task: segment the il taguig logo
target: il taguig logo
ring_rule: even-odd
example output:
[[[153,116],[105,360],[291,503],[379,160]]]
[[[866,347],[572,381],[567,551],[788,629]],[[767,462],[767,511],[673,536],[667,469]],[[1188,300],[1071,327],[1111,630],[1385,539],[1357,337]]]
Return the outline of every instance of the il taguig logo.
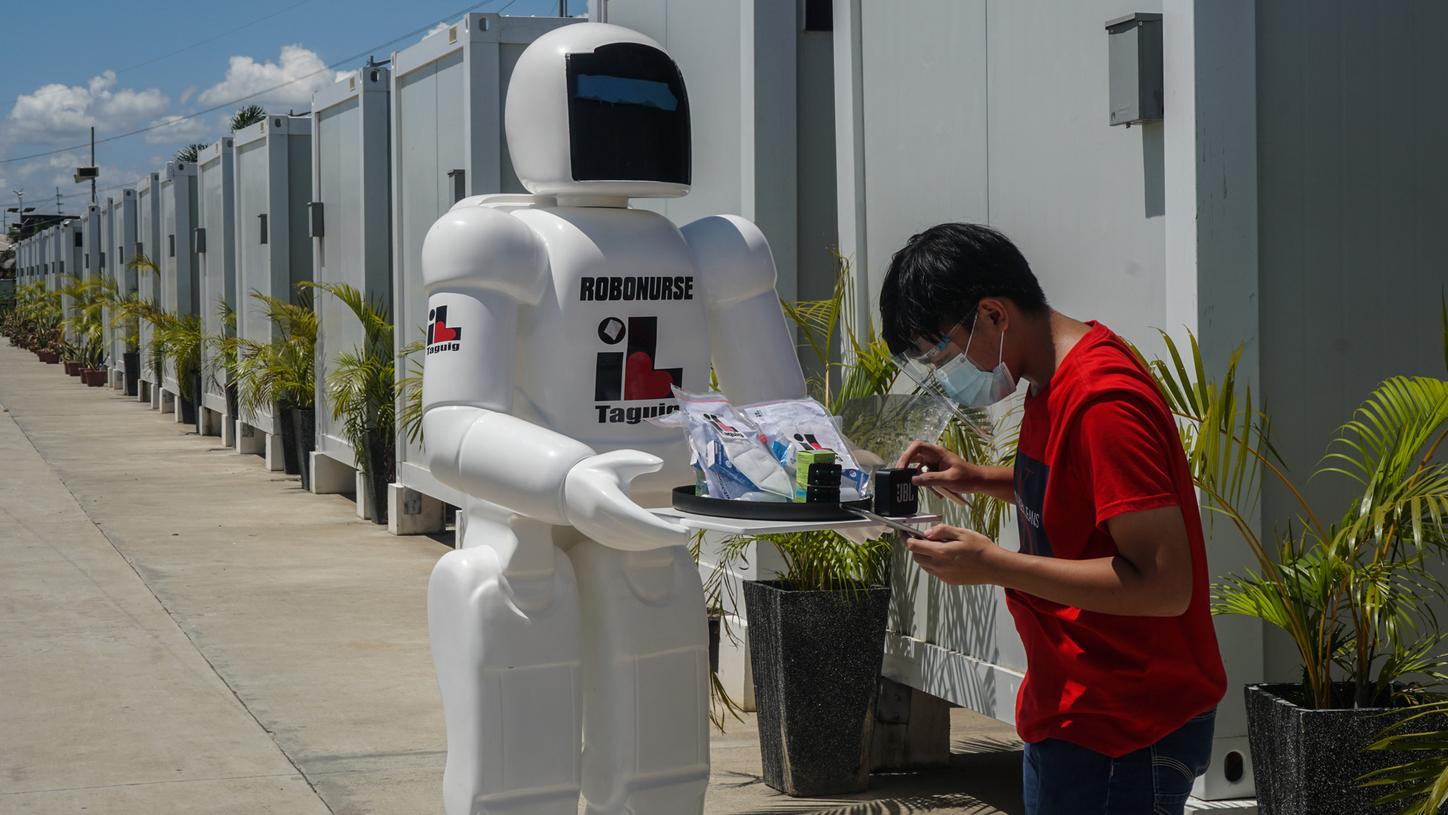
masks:
[[[609,317],[599,323],[596,336],[607,346],[623,346],[622,350],[601,351],[596,355],[595,378],[595,406],[600,424],[636,424],[642,420],[678,411],[678,404],[673,401],[672,387],[683,385],[683,367],[656,369],[654,360],[658,343],[658,318],[654,316],[626,318]],[[652,405],[622,405],[610,403],[645,401],[664,400]]]
[[[431,354],[449,351],[455,351],[459,349],[462,335],[462,328],[458,326],[450,326],[447,322],[448,306],[437,306],[430,310],[428,318],[426,353]]]

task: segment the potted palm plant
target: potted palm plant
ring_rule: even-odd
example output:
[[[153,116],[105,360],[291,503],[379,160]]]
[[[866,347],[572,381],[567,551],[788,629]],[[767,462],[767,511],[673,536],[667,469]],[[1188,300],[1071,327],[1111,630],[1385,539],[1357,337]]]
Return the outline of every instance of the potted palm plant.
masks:
[[[104,295],[105,312],[109,314],[112,329],[120,332],[124,350],[121,354],[125,396],[137,396],[140,370],[139,335],[139,324],[140,296],[138,292],[121,293],[114,281],[111,281]]]
[[[256,414],[270,407],[277,418],[283,440],[284,465],[287,473],[301,475],[303,488],[310,486],[309,460],[315,437],[315,349],[318,324],[308,288],[300,288],[295,303],[253,291],[252,295],[278,330],[276,338],[268,343],[242,338],[237,341],[237,362],[238,408],[242,414]]]
[[[115,282],[103,277],[81,279],[71,276],[63,291],[72,301],[72,313],[64,322],[73,339],[71,351],[78,374],[87,386],[98,387],[105,384],[106,378],[104,367],[106,361],[104,327],[104,311],[114,300]]]
[[[193,426],[197,425],[197,407],[200,397],[201,354],[204,341],[199,315],[167,315],[156,327],[156,341],[163,350],[165,357],[173,361],[178,385],[177,401],[182,423]]]
[[[165,344],[159,341],[159,336],[175,317],[147,298],[136,292],[120,303],[118,312],[122,318],[135,324],[137,333],[137,380],[143,355],[152,372],[152,381],[158,383],[163,381],[166,356]],[[127,265],[141,274],[156,275],[160,273],[159,266],[144,254],[137,254]],[[145,349],[140,348],[140,326],[143,324],[149,327],[145,341]],[[128,370],[127,374],[128,388],[132,379]]]
[[[224,393],[227,415],[234,420],[238,415],[238,393],[237,389],[240,342],[236,336],[236,312],[234,306],[224,300],[218,303],[216,312],[222,327],[222,334],[206,336],[205,341],[213,350],[206,355],[203,376],[207,378],[209,385]]]
[[[832,530],[752,537],[725,538],[704,587],[711,607],[727,621],[734,576],[755,546],[771,546],[783,567],[772,580],[744,581],[743,588],[765,783],[794,797],[858,792],[868,785],[876,697],[890,605],[889,573],[895,545],[884,537],[857,543]],[[853,405],[884,400],[896,385],[898,372],[887,346],[867,324],[862,337],[844,326],[843,311],[851,299],[849,267],[836,255],[836,284],[831,297],[783,304],[812,365],[807,380],[811,395],[836,417],[851,412]],[[947,431],[945,442],[956,446],[976,437],[972,428],[957,422]],[[858,445],[860,441],[847,422],[842,429]]]
[[[1169,403],[1183,423],[1183,439],[1196,483],[1216,510],[1227,517],[1253,553],[1257,568],[1232,575],[1215,587],[1215,612],[1258,618],[1286,632],[1302,666],[1301,683],[1251,685],[1246,689],[1249,735],[1260,808],[1267,815],[1327,812],[1388,813],[1391,806],[1374,800],[1381,792],[1359,786],[1359,775],[1406,763],[1404,754],[1391,750],[1367,751],[1383,727],[1410,715],[1419,677],[1440,678],[1444,662],[1429,603],[1442,589],[1427,567],[1448,553],[1443,517],[1448,516],[1448,468],[1437,455],[1448,435],[1448,380],[1425,377],[1393,377],[1378,385],[1329,443],[1315,476],[1348,479],[1356,486],[1353,500],[1330,516],[1312,502],[1272,451],[1266,419],[1252,409],[1251,396],[1235,386],[1235,355],[1220,384],[1207,381],[1194,338],[1187,364],[1177,346],[1167,338],[1170,360],[1150,363]],[[1249,499],[1263,478],[1277,482],[1297,505],[1299,523],[1268,540],[1259,537],[1248,519]]]
[[[396,418],[396,380],[394,371],[393,328],[385,308],[380,302],[366,298],[358,289],[346,284],[316,283],[311,285],[332,295],[349,308],[363,326],[363,342],[338,356],[326,379],[325,385],[333,417],[342,421],[344,432],[353,450],[357,466],[364,474],[374,523],[387,523],[387,486],[393,479],[395,462],[394,453]]]

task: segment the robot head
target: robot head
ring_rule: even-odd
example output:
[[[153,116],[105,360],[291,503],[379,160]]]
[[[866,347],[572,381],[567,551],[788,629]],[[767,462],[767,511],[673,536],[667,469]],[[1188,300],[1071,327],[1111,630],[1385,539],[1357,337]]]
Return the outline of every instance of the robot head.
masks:
[[[687,194],[691,180],[690,120],[687,95],[679,68],[657,42],[628,28],[601,23],[578,23],[564,26],[537,39],[525,50],[514,67],[507,94],[505,124],[509,153],[518,178],[532,194],[600,195],[634,197],[675,197]]]

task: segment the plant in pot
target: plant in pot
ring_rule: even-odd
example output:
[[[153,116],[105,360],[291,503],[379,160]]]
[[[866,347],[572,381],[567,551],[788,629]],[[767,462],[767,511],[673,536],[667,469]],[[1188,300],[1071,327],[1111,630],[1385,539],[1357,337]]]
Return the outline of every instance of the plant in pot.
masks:
[[[139,318],[138,313],[140,298],[138,292],[131,292],[124,295],[117,294],[109,306],[113,328],[121,333],[124,350],[122,354],[122,366],[125,395],[133,397],[138,395],[141,368]]]
[[[62,313],[60,324],[64,339],[60,356],[63,369],[66,376],[80,377],[81,367],[78,343],[75,341],[80,314],[75,301],[77,289],[83,286],[82,280],[73,275],[62,275],[59,280],[58,290],[62,298]]]
[[[338,355],[326,377],[325,386],[334,419],[341,420],[358,468],[364,474],[373,521],[379,525],[387,522],[387,487],[393,480],[395,463],[394,450],[396,426],[396,385],[393,344],[393,327],[386,309],[380,302],[366,297],[361,291],[347,284],[315,283],[310,285],[331,294],[350,309],[363,327],[362,344]]]
[[[133,293],[119,303],[117,310],[121,319],[133,322],[136,327],[137,341],[137,381],[142,361],[151,368],[153,382],[163,382],[166,357],[165,344],[159,341],[159,335],[164,334],[166,328],[176,317],[139,293]],[[127,265],[142,275],[160,275],[159,266],[144,254],[137,254]],[[145,348],[140,348],[140,329],[143,324],[150,327],[145,342]],[[129,385],[132,380],[128,373],[128,393],[130,393]]]
[[[858,543],[834,531],[814,531],[758,537],[731,536],[721,541],[704,586],[710,612],[723,617],[726,636],[731,607],[737,608],[734,584],[755,545],[771,546],[782,566],[773,580],[744,581],[743,588],[765,783],[794,797],[858,792],[868,785],[876,700],[890,605],[889,577],[895,544],[884,537]],[[810,392],[832,415],[842,416],[861,404],[876,406],[890,400],[934,399],[906,394],[890,395],[899,374],[887,346],[867,324],[863,337],[850,329],[841,317],[851,299],[849,266],[837,256],[836,286],[829,298],[783,304],[812,363],[807,380]],[[934,431],[947,427],[943,441],[957,447],[980,440],[971,425],[944,418]],[[864,460],[872,445],[862,445],[849,421],[842,428]],[[896,450],[874,450],[876,461],[903,450],[903,436]],[[716,709],[734,710],[726,694]],[[982,503],[982,519],[993,513]],[[715,725],[722,725],[722,713],[716,712]],[[723,695],[716,676],[715,696]],[[703,553],[696,541],[696,560]]]
[[[266,344],[247,339],[239,339],[237,363],[238,407],[242,415],[256,415],[269,407],[274,411],[283,440],[284,464],[288,474],[301,474],[303,488],[310,487],[309,460],[315,437],[315,353],[317,321],[309,289],[300,288],[295,303],[253,291],[252,296],[260,305],[276,329],[275,338]]]
[[[1302,667],[1301,683],[1252,685],[1246,689],[1249,733],[1259,804],[1266,815],[1327,812],[1388,813],[1393,808],[1375,800],[1382,791],[1359,786],[1359,775],[1406,762],[1403,752],[1366,750],[1383,728],[1410,715],[1418,678],[1439,679],[1444,661],[1429,602],[1443,592],[1427,567],[1448,553],[1443,517],[1448,514],[1448,466],[1436,456],[1448,435],[1448,381],[1429,377],[1393,377],[1377,386],[1330,442],[1317,470],[1317,476],[1351,479],[1354,497],[1330,518],[1307,498],[1305,486],[1294,481],[1271,448],[1267,422],[1235,384],[1235,354],[1220,385],[1207,381],[1194,338],[1187,361],[1168,337],[1169,360],[1150,363],[1169,404],[1182,421],[1184,442],[1194,477],[1213,509],[1227,518],[1250,548],[1257,568],[1230,576],[1215,587],[1215,612],[1258,618],[1286,632]],[[1269,541],[1259,538],[1248,518],[1257,483],[1265,478],[1277,483],[1297,507],[1298,522]]]
[[[173,361],[178,389],[177,400],[182,423],[195,427],[198,421],[197,408],[200,397],[201,356],[204,339],[200,318],[194,314],[181,315],[171,315],[156,326],[156,341],[161,347],[166,358]]]
[[[222,334],[206,336],[205,342],[213,349],[207,354],[203,374],[209,383],[208,387],[225,393],[226,414],[232,421],[238,417],[238,395],[237,386],[240,343],[236,335],[236,310],[229,302],[222,301],[217,304],[216,312],[222,327]]]
[[[106,376],[104,366],[106,358],[104,322],[105,311],[115,300],[115,282],[101,276],[82,280],[71,276],[64,290],[65,294],[70,297],[73,306],[71,316],[66,319],[66,327],[74,339],[72,349],[84,384],[94,387],[105,385]]]

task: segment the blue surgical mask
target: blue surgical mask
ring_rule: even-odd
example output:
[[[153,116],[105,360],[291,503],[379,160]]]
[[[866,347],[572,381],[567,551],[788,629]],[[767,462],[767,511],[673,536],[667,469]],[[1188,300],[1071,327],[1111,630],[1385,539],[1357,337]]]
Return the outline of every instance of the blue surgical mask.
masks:
[[[944,363],[934,371],[934,377],[946,396],[963,406],[975,408],[983,408],[1004,399],[1015,391],[1017,382],[1003,362],[1004,331],[1001,337],[1000,360],[995,368],[989,371],[980,370],[969,358],[968,352],[973,336],[973,325],[965,351]]]

